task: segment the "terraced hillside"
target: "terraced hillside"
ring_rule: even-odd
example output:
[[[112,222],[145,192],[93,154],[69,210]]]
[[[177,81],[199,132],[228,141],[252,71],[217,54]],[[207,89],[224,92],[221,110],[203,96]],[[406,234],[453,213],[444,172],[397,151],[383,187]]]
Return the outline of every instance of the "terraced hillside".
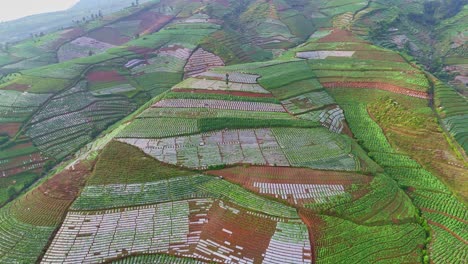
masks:
[[[466,146],[466,100],[450,85],[428,72],[406,54],[374,45],[369,27],[385,8],[377,1],[296,1],[162,0],[137,5],[74,27],[61,43],[48,51],[54,59],[34,66],[35,54],[23,54],[25,68],[4,63],[0,96],[0,263],[465,263],[468,256],[468,199]],[[34,53],[42,41],[36,39],[14,44],[6,54],[13,58],[11,51],[29,45],[27,51]],[[411,2],[415,11],[424,5]],[[61,32],[40,37],[48,40]]]

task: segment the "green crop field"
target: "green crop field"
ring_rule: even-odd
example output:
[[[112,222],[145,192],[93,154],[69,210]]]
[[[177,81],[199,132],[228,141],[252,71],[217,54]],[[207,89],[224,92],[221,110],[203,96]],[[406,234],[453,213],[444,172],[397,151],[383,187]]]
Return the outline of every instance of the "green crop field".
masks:
[[[468,258],[468,163],[467,42],[468,9],[464,1],[344,0],[203,0],[139,0],[82,0],[66,10],[0,22],[0,263],[181,263],[301,263],[305,264],[380,263],[463,264]]]

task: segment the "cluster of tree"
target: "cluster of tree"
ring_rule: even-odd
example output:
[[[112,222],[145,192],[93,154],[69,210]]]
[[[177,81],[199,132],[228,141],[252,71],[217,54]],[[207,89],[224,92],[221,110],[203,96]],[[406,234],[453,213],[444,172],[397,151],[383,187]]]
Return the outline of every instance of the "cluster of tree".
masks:
[[[85,23],[86,22],[95,20],[103,18],[103,14],[101,10],[99,10],[98,13],[94,14],[92,14],[88,17],[82,17],[82,19],[73,20],[71,21],[75,24],[80,24],[81,22]]]
[[[131,6],[132,4],[132,7],[139,6],[139,0],[134,1],[136,2],[132,2]]]

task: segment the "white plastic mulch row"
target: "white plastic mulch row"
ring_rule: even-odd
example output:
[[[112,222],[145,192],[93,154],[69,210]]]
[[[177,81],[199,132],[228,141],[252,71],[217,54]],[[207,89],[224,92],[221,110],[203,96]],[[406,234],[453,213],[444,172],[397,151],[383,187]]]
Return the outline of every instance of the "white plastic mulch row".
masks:
[[[263,263],[268,264],[299,263],[312,263],[312,252],[307,228],[304,224],[278,222],[277,225],[276,230],[271,240],[265,255]]]
[[[177,253],[189,256],[188,252],[191,244],[197,244],[200,233],[189,231],[198,229],[192,225],[203,225],[204,221],[190,222],[189,214],[205,216],[212,203],[212,200],[196,200],[199,202],[210,205],[205,207],[189,208],[189,201],[181,201],[154,205],[142,206],[135,208],[122,210],[118,209],[103,211],[91,215],[84,212],[69,212],[64,222],[42,260],[42,263],[98,263],[110,258],[115,258],[122,254],[150,252],[155,253]]]
[[[225,81],[218,80],[196,79],[191,78],[186,81],[179,84],[174,87],[180,89],[203,89],[210,90],[233,91],[239,91],[244,92],[261,93],[267,94],[271,93],[258,84],[230,82],[227,85]]]
[[[254,102],[233,101],[219,100],[208,100],[186,99],[166,99],[160,101],[153,105],[153,107],[163,107],[186,108],[209,108],[213,109],[236,110],[249,111],[272,112],[286,112],[282,105],[270,103]]]
[[[343,131],[344,127],[345,118],[343,110],[339,107],[326,111],[322,112],[319,117],[320,117],[320,122],[331,131],[336,133],[340,133]]]
[[[355,51],[308,51],[304,52],[298,52],[296,53],[296,57],[306,59],[325,59],[328,57],[351,57],[354,55]]]
[[[288,199],[290,195],[293,199],[295,204],[297,204],[299,200],[307,199],[316,201],[317,202],[323,202],[327,201],[323,198],[330,197],[340,195],[345,193],[343,185],[317,184],[286,184],[270,183],[254,182],[254,187],[258,188],[260,193],[276,195],[277,198]]]
[[[229,74],[228,78],[230,82],[245,83],[256,84],[257,80],[260,76],[259,75],[247,74],[235,72],[227,72],[225,73]],[[226,78],[226,74],[217,73],[213,72],[204,72],[202,73],[197,75],[194,77],[200,78],[205,77],[219,79],[225,80]]]
[[[118,140],[133,145],[141,149],[148,154],[163,162],[193,168],[205,168],[211,165],[245,163],[249,164],[266,165],[289,166],[289,162],[277,142],[276,139],[270,129],[253,129],[249,130],[227,130],[189,136],[158,139],[137,139],[127,138]]]

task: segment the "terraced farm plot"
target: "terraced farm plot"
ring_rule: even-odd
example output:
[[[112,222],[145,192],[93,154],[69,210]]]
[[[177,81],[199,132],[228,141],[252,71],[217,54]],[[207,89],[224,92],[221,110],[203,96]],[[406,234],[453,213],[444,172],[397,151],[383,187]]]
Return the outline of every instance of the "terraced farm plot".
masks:
[[[0,177],[8,177],[16,175],[26,171],[40,172],[44,163],[49,159],[40,154],[38,149],[34,148],[17,148],[16,150],[18,154],[12,157],[0,159]],[[13,149],[6,149],[7,152],[13,153],[16,151]],[[24,151],[24,153],[20,153]]]
[[[24,223],[16,219],[11,213],[11,206],[6,206],[0,209],[0,225],[2,232],[2,236],[0,236],[0,261],[6,263],[12,263],[16,262],[31,263],[36,261],[42,252],[43,248],[47,245],[49,238],[55,227],[47,227],[33,225]]]
[[[419,225],[410,223],[409,224],[393,225],[373,226],[357,225],[349,221],[338,218],[326,216],[321,216],[326,226],[322,229],[325,235],[319,237],[315,243],[317,250],[317,263],[335,263],[347,259],[352,263],[373,263],[382,260],[386,260],[392,263],[398,263],[419,262],[421,257],[421,246],[425,239],[423,230]],[[353,259],[348,259],[352,255]]]
[[[89,56],[90,52],[93,54],[98,54],[102,53],[111,48],[115,47],[114,45],[99,41],[95,39],[87,37],[81,37],[71,41],[73,42],[68,43],[61,47],[57,53],[60,62],[71,60],[77,58],[85,57]]]
[[[111,263],[118,264],[125,264],[146,263],[161,263],[184,264],[204,264],[205,262],[190,258],[176,257],[171,255],[163,254],[143,254],[139,255],[133,256],[128,256],[111,262]]]
[[[222,59],[215,55],[200,48],[191,55],[187,63],[184,68],[186,77],[191,77],[198,74],[209,70],[214,67],[224,66],[225,65]]]
[[[22,92],[7,90],[0,90],[0,123],[17,122],[22,121],[30,116],[33,112],[37,110],[39,106],[45,102],[52,94],[35,94],[26,92]]]
[[[287,109],[287,111],[295,115],[299,114],[322,107],[328,105],[335,103],[334,99],[324,90],[320,91],[312,92],[293,97],[282,101],[283,106]]]
[[[144,64],[138,65],[132,68],[132,74],[136,74],[140,75],[145,74],[159,72],[182,72],[186,63],[186,59],[180,58],[174,57],[176,56],[164,55],[158,54],[157,56],[149,59],[145,60]]]
[[[252,111],[230,110],[224,110],[205,108],[164,108],[149,108],[142,113],[138,117],[139,119],[148,118],[168,117],[177,118],[231,118],[254,119],[291,119],[291,115],[287,113],[281,112],[262,112]]]
[[[260,76],[258,75],[241,73],[237,72],[226,72],[228,75],[229,81],[237,83],[252,84],[256,84],[257,80]],[[207,71],[209,72],[204,72],[197,75],[194,77],[201,78],[206,78],[210,79],[219,80],[221,81],[226,79],[226,75],[224,74],[213,72]]]
[[[461,237],[462,232],[452,230],[460,230],[461,226],[466,226],[467,217],[466,213],[460,214],[460,212],[466,211],[466,206],[449,194],[447,187],[443,186],[439,179],[431,173],[423,168],[414,160],[406,155],[398,153],[392,148],[380,127],[370,118],[364,103],[348,103],[341,104],[344,108],[347,119],[354,134],[359,135],[359,139],[367,150],[377,152],[372,154],[378,163],[382,164],[386,172],[402,186],[411,190],[409,194],[412,198],[413,203],[422,211],[422,215],[427,221],[433,235],[430,245],[430,257],[445,262],[456,262],[464,257],[457,252],[453,251],[448,254],[446,246],[450,244],[450,249],[453,249],[466,247],[466,238]]]
[[[272,130],[276,139],[281,147],[289,162],[292,166],[322,169],[347,170],[355,170],[359,168],[360,164],[355,156],[351,152],[351,143],[343,136],[331,133],[325,129],[320,128],[310,129],[282,128],[273,128]]]
[[[329,57],[351,57],[354,55],[355,51],[307,51],[303,52],[298,52],[296,53],[296,57],[306,59],[325,59]]]
[[[346,128],[346,120],[342,109],[338,106],[333,108],[322,111],[318,116],[320,123],[331,131],[336,133],[340,133],[344,131]],[[302,115],[298,117],[304,118]],[[304,119],[307,119],[311,117],[309,117]],[[314,120],[313,117],[312,120]]]
[[[295,166],[328,169],[355,170],[361,165],[351,153],[351,147],[348,141],[321,128],[313,129],[281,128],[277,129],[227,130],[187,136],[160,139],[130,138],[122,138],[118,140],[138,147],[148,154],[162,162],[194,168],[207,168],[215,165],[243,163],[260,165]]]
[[[163,203],[178,200],[201,198],[221,199],[225,201],[253,211],[262,212],[272,216],[299,219],[295,209],[282,203],[276,202],[254,194],[234,184],[214,177],[203,175],[190,176],[193,172],[182,171],[173,168],[173,171],[178,172],[178,175],[172,172],[173,177],[166,175],[158,177],[149,177],[152,182],[138,183],[125,183],[102,185],[88,185],[82,194],[71,207],[74,211],[89,211],[110,209],[124,207],[128,207],[134,205],[148,205],[156,203]],[[120,197],[118,200],[111,197],[116,194]],[[159,171],[164,171],[164,168],[158,168]]]
[[[441,115],[442,121],[446,128],[455,138],[462,147],[467,154],[468,152],[468,136],[467,129],[468,125],[467,121],[467,115],[468,103],[465,98],[462,98],[456,91],[440,82],[435,82],[435,100],[436,106],[438,106],[437,110]]]
[[[281,105],[269,103],[251,102],[232,101],[216,100],[206,100],[184,99],[165,99],[156,103],[151,107],[162,107],[166,108],[170,107],[177,108],[204,108],[215,109],[232,110],[251,111],[274,112],[285,112],[285,109]]]
[[[319,171],[307,169],[272,167],[259,167],[255,166],[246,168],[242,167],[236,167],[222,170],[210,171],[208,173],[216,176],[220,176],[232,182],[240,184],[244,187],[257,193],[267,195],[286,200],[293,205],[303,205],[307,203],[317,203],[326,202],[328,198],[335,196],[342,195],[346,192],[351,192],[350,188],[352,184],[357,184],[362,185],[371,181],[370,177],[357,174],[334,172]]]
[[[117,85],[106,88],[91,92],[93,94],[92,95],[96,96],[111,95],[124,93],[131,92],[136,90],[136,88],[129,84],[123,84],[121,85]]]
[[[215,80],[211,80],[201,79],[189,78],[173,87],[173,90],[181,90],[182,92],[186,89],[193,89],[195,90],[200,89],[204,90],[225,91],[234,91],[243,92],[258,93],[269,94],[269,92],[259,85],[255,83],[251,84],[252,83],[245,83],[229,82],[227,85],[225,81]]]
[[[82,82],[76,86],[56,95],[33,116],[26,133],[40,150],[55,158],[60,159],[66,156],[88,141],[89,141],[93,134],[103,130],[110,124],[120,119],[134,109],[134,105],[127,100],[120,97],[107,97],[104,99],[99,99],[86,90],[86,83]]]
[[[186,61],[187,60],[189,59],[193,50],[189,48],[187,48],[179,44],[170,44],[160,49],[156,52],[160,55],[165,56],[169,56]]]
[[[182,137],[159,139],[120,139],[118,140],[138,147],[148,154],[165,163],[181,165],[191,168],[205,168],[215,165],[243,163],[254,164],[266,164],[282,166],[290,165],[269,129],[256,129],[254,130],[233,130],[221,131]]]
[[[96,262],[124,257],[130,254],[150,252],[157,253],[170,253],[179,256],[196,258],[208,261],[223,261],[235,258],[249,262],[260,261],[265,253],[273,258],[278,257],[278,253],[290,255],[300,259],[311,259],[304,252],[310,251],[309,239],[306,227],[300,222],[296,220],[280,219],[263,215],[258,213],[254,214],[241,208],[219,200],[205,199],[188,200],[114,210],[96,211],[92,213],[80,212],[70,212],[43,259],[41,263],[63,262],[81,260]],[[271,239],[270,245],[285,243],[296,245],[297,251],[284,253],[268,251],[264,245]],[[254,226],[241,224],[254,222],[264,227],[264,230],[258,229],[253,230]],[[260,244],[244,236],[246,232],[253,235]],[[282,234],[276,234],[275,229]]]

